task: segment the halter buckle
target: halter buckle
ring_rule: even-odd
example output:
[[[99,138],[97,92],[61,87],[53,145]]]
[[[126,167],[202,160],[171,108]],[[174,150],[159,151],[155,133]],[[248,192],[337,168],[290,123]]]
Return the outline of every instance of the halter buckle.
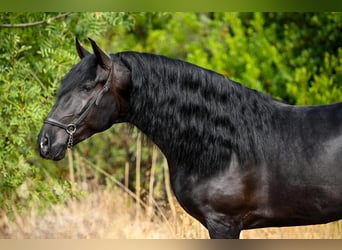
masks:
[[[76,129],[77,129],[75,124],[68,124],[65,129],[66,131],[69,135],[73,135],[76,131]]]

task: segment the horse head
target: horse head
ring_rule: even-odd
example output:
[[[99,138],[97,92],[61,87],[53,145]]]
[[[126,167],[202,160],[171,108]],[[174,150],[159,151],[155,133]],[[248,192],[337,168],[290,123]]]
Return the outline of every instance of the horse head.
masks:
[[[38,137],[38,148],[41,156],[48,159],[59,160],[63,159],[67,148],[73,146],[98,132],[104,131],[115,123],[119,122],[126,112],[127,104],[127,98],[125,94],[128,89],[130,81],[130,72],[126,66],[122,63],[116,55],[108,55],[100,49],[94,41],[89,39],[91,43],[94,54],[92,54],[82,47],[76,38],[76,48],[81,61],[75,65],[63,79],[60,89],[58,93],[56,102],[46,119]]]

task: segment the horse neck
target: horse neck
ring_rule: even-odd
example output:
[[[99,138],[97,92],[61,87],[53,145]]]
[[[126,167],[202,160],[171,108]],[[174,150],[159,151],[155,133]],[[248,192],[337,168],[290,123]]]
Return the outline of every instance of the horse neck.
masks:
[[[183,164],[196,166],[197,170],[205,172],[209,170],[207,166],[202,166],[204,162],[211,162],[213,168],[219,168],[223,161],[229,161],[233,152],[237,153],[240,160],[246,158],[250,159],[257,158],[258,151],[258,139],[252,130],[257,126],[259,130],[268,130],[264,125],[272,119],[268,117],[260,117],[256,115],[262,110],[271,108],[266,101],[260,100],[265,98],[254,91],[247,89],[236,83],[232,82],[220,75],[187,63],[156,56],[137,54],[132,54],[130,60],[126,59],[126,63],[131,63],[132,81],[132,87],[130,96],[128,121],[136,126],[152,140],[163,152],[171,163],[178,165]]]

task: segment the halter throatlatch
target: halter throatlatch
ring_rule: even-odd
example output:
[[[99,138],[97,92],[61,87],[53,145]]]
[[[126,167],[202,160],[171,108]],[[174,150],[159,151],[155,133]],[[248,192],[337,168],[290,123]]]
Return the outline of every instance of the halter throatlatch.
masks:
[[[73,144],[73,136],[75,133],[78,127],[88,115],[93,107],[93,106],[97,106],[100,102],[103,96],[109,89],[109,87],[112,81],[113,67],[114,64],[111,61],[110,72],[108,78],[105,84],[101,90],[97,92],[97,93],[89,104],[88,106],[82,114],[73,122],[69,124],[65,124],[54,119],[49,117],[45,119],[44,123],[59,127],[65,130],[69,137],[68,138],[67,146],[68,148],[72,148]]]

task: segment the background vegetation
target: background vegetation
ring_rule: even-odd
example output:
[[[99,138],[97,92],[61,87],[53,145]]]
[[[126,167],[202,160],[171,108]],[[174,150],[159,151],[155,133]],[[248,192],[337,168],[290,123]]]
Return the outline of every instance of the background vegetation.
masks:
[[[167,167],[161,154],[149,143],[143,143],[139,131],[130,130],[124,125],[116,126],[105,132],[95,136],[75,147],[65,160],[57,163],[41,159],[36,149],[36,140],[43,121],[54,102],[54,96],[62,78],[78,60],[73,41],[77,36],[84,45],[88,46],[87,37],[93,38],[105,51],[114,53],[125,50],[132,50],[156,53],[185,60],[219,72],[250,87],[267,93],[288,103],[304,105],[324,104],[342,101],[342,13],[108,13],[2,13],[0,15],[0,162],[0,222],[14,220],[19,216],[35,209],[41,214],[54,204],[62,204],[73,199],[80,199],[95,187],[121,186],[142,205],[136,205],[135,213],[141,213],[140,208],[149,209],[158,216],[167,216],[162,211],[168,211],[174,216],[176,210],[168,185]]]

